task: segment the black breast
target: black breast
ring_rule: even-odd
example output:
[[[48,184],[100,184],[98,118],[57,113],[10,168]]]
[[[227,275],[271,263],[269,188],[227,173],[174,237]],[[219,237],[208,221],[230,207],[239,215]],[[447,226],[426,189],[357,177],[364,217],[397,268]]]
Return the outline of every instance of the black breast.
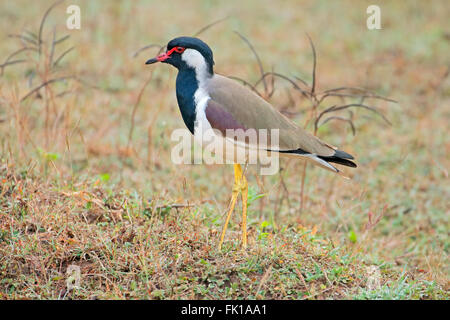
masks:
[[[187,127],[192,134],[194,133],[194,125],[196,117],[195,110],[195,104],[194,95],[197,89],[198,89],[198,85],[194,69],[187,68],[179,71],[176,81],[176,92],[178,104],[184,121]]]

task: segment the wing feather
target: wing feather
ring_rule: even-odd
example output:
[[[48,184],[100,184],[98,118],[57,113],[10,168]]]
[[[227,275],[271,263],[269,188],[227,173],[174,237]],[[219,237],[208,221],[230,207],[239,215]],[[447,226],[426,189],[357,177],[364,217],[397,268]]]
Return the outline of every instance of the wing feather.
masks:
[[[208,87],[208,92],[211,98],[205,111],[208,119],[211,124],[221,131],[228,129],[234,129],[237,127],[245,129],[279,129],[279,151],[287,151],[300,149],[306,152],[320,156],[327,157],[333,156],[337,152],[335,148],[323,142],[318,138],[307,132],[282,114],[263,99],[250,90],[234,80],[216,74],[209,80]]]

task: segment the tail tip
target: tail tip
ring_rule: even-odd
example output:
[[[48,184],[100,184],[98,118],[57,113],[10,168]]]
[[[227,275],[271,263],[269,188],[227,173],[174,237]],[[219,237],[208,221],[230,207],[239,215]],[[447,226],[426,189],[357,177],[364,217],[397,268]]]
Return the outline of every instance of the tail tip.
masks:
[[[336,150],[334,156],[338,158],[345,159],[353,159],[355,158],[351,155],[341,150]]]

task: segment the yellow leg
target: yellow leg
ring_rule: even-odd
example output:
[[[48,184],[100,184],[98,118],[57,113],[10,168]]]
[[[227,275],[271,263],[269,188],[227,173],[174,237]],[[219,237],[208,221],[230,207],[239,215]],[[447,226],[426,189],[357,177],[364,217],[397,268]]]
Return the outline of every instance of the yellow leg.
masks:
[[[239,193],[242,193],[243,211],[243,220],[242,224],[243,236],[243,247],[245,248],[247,245],[246,219],[247,209],[247,200],[248,186],[247,181],[243,173],[242,167],[238,164],[234,164],[234,170],[235,178],[230,205],[223,228],[220,239],[219,246],[219,251],[221,248],[223,243],[226,230],[228,225],[238,197]]]
[[[224,226],[221,234],[219,245],[219,250],[221,249],[224,239],[225,233],[231,217],[232,212],[233,212],[239,191],[238,187],[236,186],[236,182],[235,180],[235,185],[233,186],[232,197],[230,203],[229,211],[228,211]]]

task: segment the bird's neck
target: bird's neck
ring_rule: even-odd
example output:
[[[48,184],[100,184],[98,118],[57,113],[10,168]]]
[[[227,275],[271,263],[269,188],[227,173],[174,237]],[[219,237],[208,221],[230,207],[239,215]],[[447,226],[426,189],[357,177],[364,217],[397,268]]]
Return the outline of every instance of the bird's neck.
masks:
[[[187,68],[179,70],[176,81],[176,92],[178,104],[184,121],[187,127],[191,133],[194,133],[194,129],[196,117],[196,106],[198,98],[198,93],[202,90],[205,85],[205,83],[210,75],[205,76],[197,74],[195,69],[191,68]]]

